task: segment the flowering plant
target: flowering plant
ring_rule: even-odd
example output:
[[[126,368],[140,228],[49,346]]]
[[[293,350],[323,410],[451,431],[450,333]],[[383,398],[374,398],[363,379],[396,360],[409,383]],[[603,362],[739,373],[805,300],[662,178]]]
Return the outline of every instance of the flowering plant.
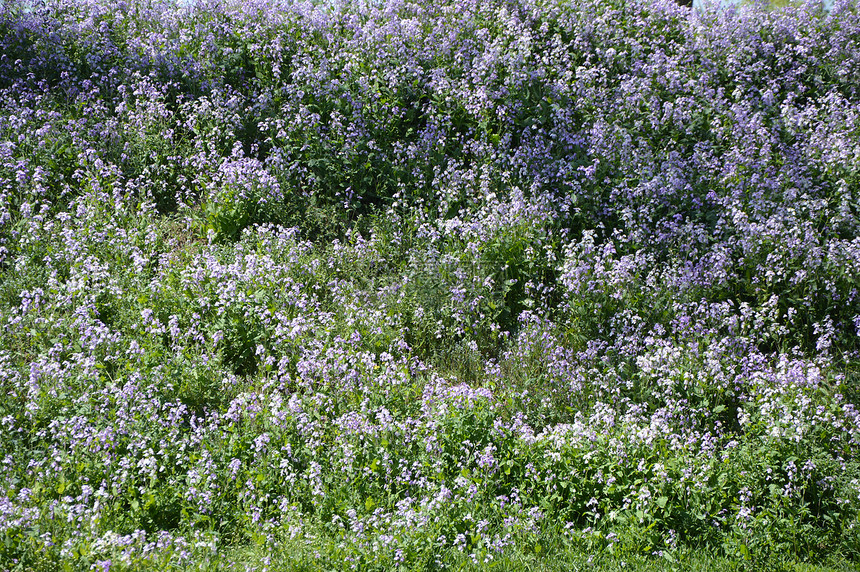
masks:
[[[564,564],[684,561],[702,547],[718,562],[768,567],[806,561],[857,565],[860,531],[860,17],[856,2],[840,0],[827,13],[815,2],[773,11],[756,4],[692,11],[669,0],[297,1],[40,0],[3,2],[0,18],[0,568],[13,570],[202,569],[243,564],[264,569],[449,569]]]

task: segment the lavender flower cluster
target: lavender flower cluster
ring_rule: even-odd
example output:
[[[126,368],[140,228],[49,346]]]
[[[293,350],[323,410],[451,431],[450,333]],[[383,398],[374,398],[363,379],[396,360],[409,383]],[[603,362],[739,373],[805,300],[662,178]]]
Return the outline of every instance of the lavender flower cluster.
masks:
[[[860,9],[850,0],[773,10],[760,5],[690,10],[669,0],[293,1],[42,0],[2,3],[0,21],[0,569],[154,569],[249,561],[248,546],[285,559],[306,557],[318,567],[364,569],[478,567],[555,542],[554,549],[671,556],[694,546],[755,563],[828,552],[856,558],[860,544]]]

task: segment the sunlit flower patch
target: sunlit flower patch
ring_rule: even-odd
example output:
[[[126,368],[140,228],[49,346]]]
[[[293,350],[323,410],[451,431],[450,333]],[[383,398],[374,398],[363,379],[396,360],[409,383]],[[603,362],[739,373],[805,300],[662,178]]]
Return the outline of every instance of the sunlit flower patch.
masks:
[[[3,3],[0,19],[0,568],[14,570],[204,569],[215,567],[342,569],[463,569],[570,556],[676,560],[696,549],[750,565],[839,558],[855,564],[860,542],[860,18],[855,1],[771,10],[758,5],[692,11],[665,0],[291,2],[48,1]]]

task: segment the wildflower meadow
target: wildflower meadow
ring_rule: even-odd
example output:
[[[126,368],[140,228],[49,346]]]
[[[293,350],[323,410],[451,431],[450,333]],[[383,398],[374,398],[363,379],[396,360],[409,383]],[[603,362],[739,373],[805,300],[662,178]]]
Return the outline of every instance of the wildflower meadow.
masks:
[[[672,0],[7,0],[0,2],[0,571],[239,570],[857,570],[860,553],[860,8],[854,0],[796,4],[680,7]]]

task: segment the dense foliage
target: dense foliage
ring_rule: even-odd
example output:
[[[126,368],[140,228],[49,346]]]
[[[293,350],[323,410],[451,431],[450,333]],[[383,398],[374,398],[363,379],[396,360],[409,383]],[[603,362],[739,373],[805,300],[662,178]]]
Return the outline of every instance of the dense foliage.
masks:
[[[769,11],[761,6],[692,12],[668,0],[349,0],[344,2],[49,0],[1,4],[0,25],[0,568],[18,570],[216,567],[229,564],[337,569],[443,569],[573,553],[675,560],[694,548],[749,565],[859,557],[860,533],[860,11],[853,1]]]

